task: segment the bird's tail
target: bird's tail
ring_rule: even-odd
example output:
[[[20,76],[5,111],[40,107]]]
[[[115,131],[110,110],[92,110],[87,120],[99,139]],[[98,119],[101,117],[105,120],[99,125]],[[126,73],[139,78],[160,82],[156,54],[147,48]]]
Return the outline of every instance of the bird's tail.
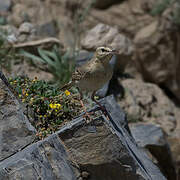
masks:
[[[73,80],[72,82],[71,80],[70,82],[64,85],[59,89],[62,91],[69,90],[74,84]]]

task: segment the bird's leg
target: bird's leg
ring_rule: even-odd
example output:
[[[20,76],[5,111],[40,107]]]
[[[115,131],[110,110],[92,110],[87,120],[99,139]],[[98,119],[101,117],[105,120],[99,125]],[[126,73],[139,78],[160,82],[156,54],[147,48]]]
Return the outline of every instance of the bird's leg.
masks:
[[[107,113],[105,107],[102,106],[95,98],[96,91],[95,90],[92,94],[91,98],[100,108],[105,115],[107,115]]]
[[[89,119],[91,122],[92,119],[90,115],[92,113],[87,112],[87,110],[84,104],[82,98],[83,100],[83,95],[81,91],[79,89],[80,97],[80,102],[82,107],[85,114],[83,115],[84,117]],[[87,122],[88,122],[88,121],[87,120]]]

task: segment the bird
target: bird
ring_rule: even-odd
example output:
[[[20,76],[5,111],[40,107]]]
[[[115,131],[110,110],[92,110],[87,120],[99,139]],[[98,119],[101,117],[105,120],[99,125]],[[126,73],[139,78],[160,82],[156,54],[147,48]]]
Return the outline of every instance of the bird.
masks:
[[[74,86],[78,88],[80,95],[80,101],[83,108],[87,116],[87,117],[91,118],[90,117],[86,109],[82,100],[83,98],[83,92],[90,92],[92,93],[91,98],[95,103],[99,105],[102,111],[104,111],[104,109],[102,106],[95,98],[96,91],[103,87],[112,77],[113,73],[113,69],[109,63],[113,55],[118,54],[118,53],[115,49],[108,47],[103,47],[103,46],[97,48],[91,60],[84,64],[82,66],[75,69],[74,73],[72,73],[72,77],[70,81],[62,87],[61,86],[61,90],[67,90]]]

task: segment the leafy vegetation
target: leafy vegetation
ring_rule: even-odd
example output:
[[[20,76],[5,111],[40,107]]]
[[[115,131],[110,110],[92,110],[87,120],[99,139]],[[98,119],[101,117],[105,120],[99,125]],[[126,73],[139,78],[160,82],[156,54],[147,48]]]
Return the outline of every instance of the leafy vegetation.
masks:
[[[12,86],[13,86],[22,102],[26,104],[27,110],[27,115],[32,117],[34,126],[37,130],[37,137],[41,139],[58,130],[65,122],[70,120],[77,116],[81,113],[82,109],[79,99],[79,93],[77,93],[77,90],[72,88],[70,92],[67,90],[63,92],[58,88],[69,81],[74,70],[75,66],[74,60],[78,52],[76,49],[78,46],[80,35],[82,32],[82,26],[81,26],[88,14],[95,1],[96,0],[91,0],[84,9],[83,7],[82,9],[81,2],[79,8],[75,9],[73,18],[74,26],[72,27],[74,35],[74,43],[70,48],[71,50],[65,52],[61,50],[56,46],[55,46],[49,50],[38,47],[37,49],[33,49],[33,51],[25,51],[23,48],[19,49],[14,49],[12,45],[7,42],[8,36],[6,32],[0,31],[0,68],[5,68],[10,70],[15,61],[22,62],[23,60],[27,60],[27,62],[31,62],[39,71],[46,71],[52,73],[54,79],[53,84],[40,80],[36,79],[31,79],[27,77],[14,77],[8,80]],[[0,24],[2,25],[6,24],[6,20],[0,17]]]
[[[173,10],[171,16],[170,14],[172,22],[177,25],[179,26],[180,24],[180,1],[178,0],[162,0],[159,2],[154,4],[154,6],[151,11],[151,15],[155,16],[160,15],[168,8],[171,7],[173,7]],[[176,6],[172,6],[174,5],[176,4]]]
[[[151,12],[151,15],[155,16],[158,15],[162,14],[166,8],[170,5],[171,0],[161,0],[161,2],[155,3],[155,4]]]
[[[66,83],[70,80],[72,72],[74,71],[74,63],[73,59],[69,56],[69,52],[67,51],[66,53],[62,54],[62,52],[56,47],[58,46],[54,46],[52,50],[50,51],[39,48],[37,48],[37,49],[39,56],[33,54],[25,51],[23,50],[20,51],[21,54],[27,58],[29,58],[33,60],[36,65],[36,62],[42,63],[47,65],[48,69],[45,70],[48,71],[53,74],[54,78],[55,81],[59,83],[58,84],[62,85]]]
[[[81,105],[79,101],[79,95],[75,89],[70,91],[67,90],[63,92],[59,90],[59,86],[53,85],[41,80],[39,80],[36,78],[32,80],[27,77],[17,77],[9,80],[10,84],[14,87],[23,103],[27,104],[27,108],[31,108],[33,110],[30,116],[34,119],[33,124],[38,131],[37,136],[39,139],[43,139],[48,135],[56,131],[66,122],[72,119],[76,116],[80,114],[81,110]]]

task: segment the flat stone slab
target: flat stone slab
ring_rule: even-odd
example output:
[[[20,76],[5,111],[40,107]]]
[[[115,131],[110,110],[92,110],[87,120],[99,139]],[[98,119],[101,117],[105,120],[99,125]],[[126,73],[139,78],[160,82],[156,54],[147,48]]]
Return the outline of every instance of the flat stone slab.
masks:
[[[166,179],[162,174],[158,168],[154,165],[145,152],[145,151],[138,147],[135,142],[130,133],[125,116],[124,112],[120,109],[115,100],[113,96],[105,97],[101,102],[101,104],[104,104],[108,113],[108,117],[102,116],[93,120],[89,125],[81,118],[76,119],[71,122],[63,128],[57,133],[67,148],[70,155],[73,160],[79,165],[81,170],[89,173],[89,180],[120,180],[118,179],[127,180],[146,179],[161,180]]]
[[[11,92],[1,79],[0,80],[0,161],[1,161],[12,155],[33,142],[35,138],[35,134],[36,132],[34,128],[29,122],[27,118],[24,114],[21,105],[16,98]]]
[[[153,158],[156,158],[156,165],[157,163],[159,168],[160,166],[161,171],[166,175],[167,179],[176,179],[176,173],[172,156],[169,145],[167,141],[165,133],[163,131],[159,125],[153,124],[141,123],[137,123],[132,125],[131,124],[130,128],[132,135],[135,139],[137,143],[139,146],[140,147],[146,148],[152,154]]]
[[[19,180],[17,179],[26,180],[75,180],[76,178],[75,174],[72,167],[72,162],[69,160],[64,146],[60,143],[60,139],[54,134],[42,141],[40,141],[29,146],[20,152],[19,152],[7,159],[0,163],[0,180]]]
[[[10,90],[5,79],[0,80],[0,163],[0,180],[15,180],[19,179],[24,180],[81,180],[85,179],[90,180],[132,180],[140,180],[144,179],[149,180],[164,180],[166,179],[155,165],[151,161],[143,149],[138,147],[130,133],[124,112],[120,108],[112,95],[103,99],[99,102],[106,108],[107,112],[106,116],[102,114],[97,117],[89,123],[85,122],[82,116],[71,121],[57,132],[45,139],[41,141],[34,143],[35,135],[36,131],[31,125],[23,112],[21,104]],[[91,111],[98,111],[97,106]],[[0,77],[2,77],[0,71]]]

